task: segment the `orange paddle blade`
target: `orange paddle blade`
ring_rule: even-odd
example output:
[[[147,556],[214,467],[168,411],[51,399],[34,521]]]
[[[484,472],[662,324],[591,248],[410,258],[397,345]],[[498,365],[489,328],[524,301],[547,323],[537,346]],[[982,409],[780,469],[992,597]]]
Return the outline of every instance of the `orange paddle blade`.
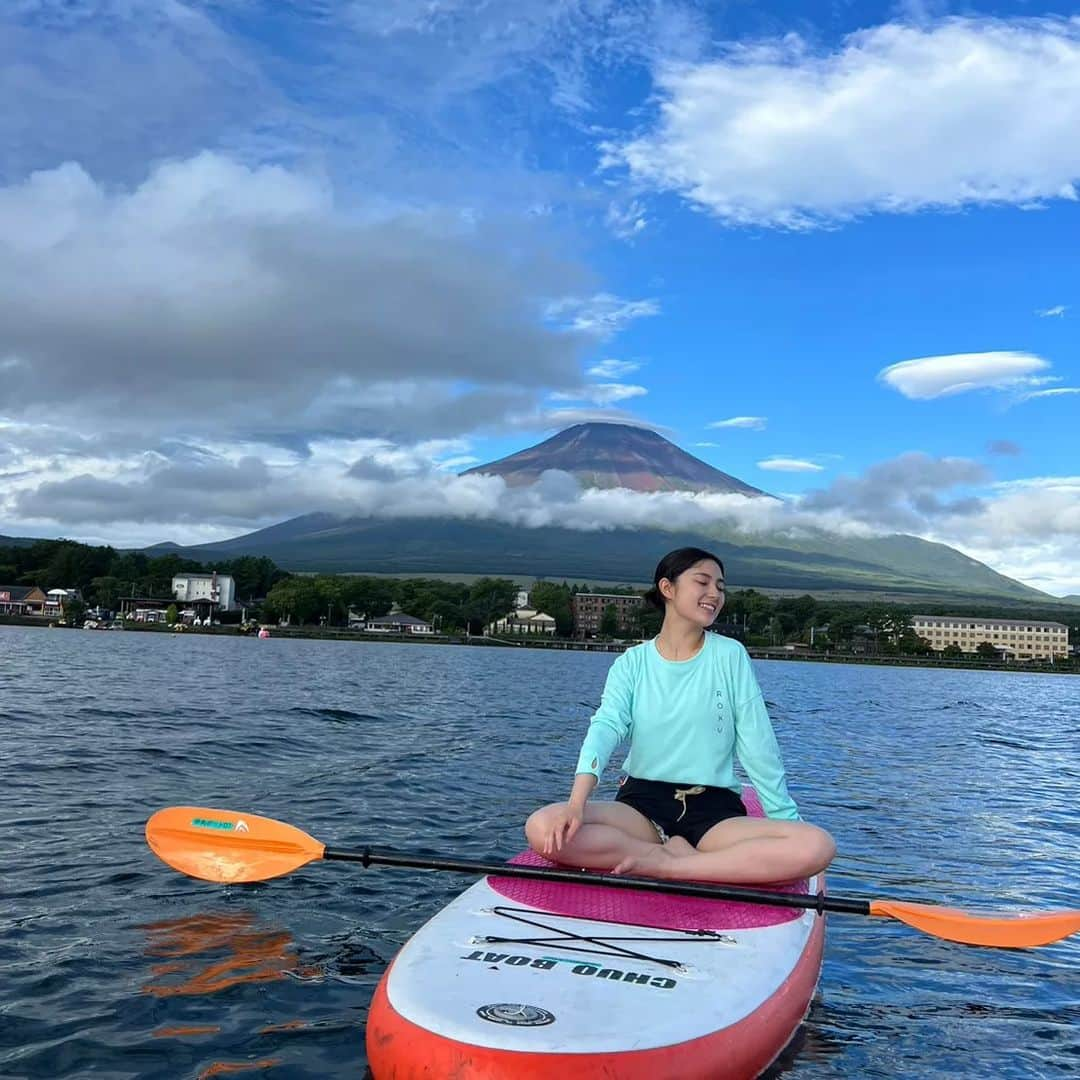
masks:
[[[226,810],[195,807],[172,807],[158,811],[147,822],[145,833],[147,842],[156,855],[170,866],[190,876],[218,883],[254,882],[286,874],[309,862],[323,857],[324,845],[294,826],[268,818]]]
[[[1011,916],[981,916],[953,908],[898,901],[874,900],[870,904],[870,914],[891,917],[933,936],[960,943],[1007,948],[1028,948],[1056,942],[1080,930],[1080,910],[1068,910],[1043,914],[1022,914]]]

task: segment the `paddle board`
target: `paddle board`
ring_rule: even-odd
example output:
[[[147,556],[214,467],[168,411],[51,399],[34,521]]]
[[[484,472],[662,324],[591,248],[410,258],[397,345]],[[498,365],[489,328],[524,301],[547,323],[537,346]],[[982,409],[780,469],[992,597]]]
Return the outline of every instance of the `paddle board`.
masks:
[[[807,1011],[821,971],[825,918],[815,912],[580,885],[489,876],[473,885],[433,917],[404,946],[381,979],[370,1009],[366,1039],[369,1063],[376,1080],[455,1077],[503,1080],[612,1078],[616,1080],[689,1080],[720,1077],[737,1080],[759,1076],[787,1045]],[[791,891],[816,893],[823,884],[816,878],[783,887]],[[527,853],[511,861],[547,866],[541,857]],[[762,814],[756,795],[743,795],[751,813]]]

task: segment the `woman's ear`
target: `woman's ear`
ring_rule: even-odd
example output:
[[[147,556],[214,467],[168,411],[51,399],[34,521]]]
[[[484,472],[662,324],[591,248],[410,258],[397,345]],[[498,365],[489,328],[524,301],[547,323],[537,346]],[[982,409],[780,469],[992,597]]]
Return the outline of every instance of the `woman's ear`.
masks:
[[[657,586],[660,593],[665,599],[669,600],[673,598],[675,587],[672,581],[667,578],[661,578]]]

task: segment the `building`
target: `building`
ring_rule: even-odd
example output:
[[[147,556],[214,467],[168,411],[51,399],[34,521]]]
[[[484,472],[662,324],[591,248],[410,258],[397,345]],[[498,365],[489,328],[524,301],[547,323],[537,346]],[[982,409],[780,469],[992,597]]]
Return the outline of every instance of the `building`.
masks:
[[[600,631],[601,622],[605,611],[609,606],[615,607],[618,634],[628,633],[634,630],[637,614],[643,602],[642,596],[635,594],[631,595],[592,593],[577,593],[572,598],[572,607],[574,631],[575,636],[580,638],[595,637]]]
[[[419,618],[400,612],[365,620],[364,632],[375,633],[388,633],[422,635],[430,635],[434,633],[433,625]]]
[[[1069,655],[1068,626],[1057,622],[943,616],[913,615],[910,620],[914,632],[929,642],[933,650],[940,651],[951,645],[958,646],[964,653],[975,653],[981,643],[988,642],[998,651],[1018,660],[1031,660],[1065,658]]]
[[[45,592],[36,586],[0,585],[0,615],[42,616],[47,599]]]
[[[235,597],[235,581],[232,575],[212,573],[183,573],[175,575],[172,580],[172,591],[174,600],[182,604],[193,605],[202,601],[208,601],[220,611],[231,611],[237,608]]]
[[[523,634],[530,635],[554,635],[556,631],[556,620],[551,616],[526,606],[517,608],[505,617],[494,622],[484,629],[486,635]]]
[[[76,588],[65,589],[60,587],[48,590],[42,613],[45,617],[64,618],[65,608],[73,602],[81,602],[82,598],[80,590]]]

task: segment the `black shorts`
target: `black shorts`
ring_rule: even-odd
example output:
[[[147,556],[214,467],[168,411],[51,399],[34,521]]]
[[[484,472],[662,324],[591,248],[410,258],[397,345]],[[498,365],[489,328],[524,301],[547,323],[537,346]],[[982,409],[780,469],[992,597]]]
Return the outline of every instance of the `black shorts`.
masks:
[[[739,795],[726,787],[713,787],[640,779],[628,776],[621,780],[616,800],[630,806],[646,817],[656,827],[662,841],[671,835],[684,838],[696,847],[704,835],[717,823],[735,817],[746,816],[747,811]]]

